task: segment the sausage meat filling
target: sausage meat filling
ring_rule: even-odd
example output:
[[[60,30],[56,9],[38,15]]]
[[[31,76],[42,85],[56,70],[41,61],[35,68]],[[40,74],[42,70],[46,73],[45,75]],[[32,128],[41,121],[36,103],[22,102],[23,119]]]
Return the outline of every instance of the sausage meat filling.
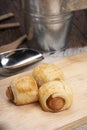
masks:
[[[14,100],[14,97],[11,87],[8,87],[6,93],[7,97],[11,100]]]
[[[65,100],[61,97],[58,97],[52,98],[52,96],[50,96],[47,101],[47,106],[54,111],[59,111],[63,108],[65,104]]]

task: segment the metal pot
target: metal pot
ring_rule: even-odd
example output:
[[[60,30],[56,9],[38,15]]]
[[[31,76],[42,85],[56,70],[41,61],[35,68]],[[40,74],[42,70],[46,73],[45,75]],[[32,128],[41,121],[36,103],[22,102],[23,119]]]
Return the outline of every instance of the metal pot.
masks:
[[[63,10],[62,4],[61,0],[27,0],[24,3],[24,9],[25,27],[26,31],[29,42],[28,46],[32,48],[37,49],[41,51],[51,51],[60,50],[65,48],[68,42],[71,30],[72,24],[72,13],[64,13]]]

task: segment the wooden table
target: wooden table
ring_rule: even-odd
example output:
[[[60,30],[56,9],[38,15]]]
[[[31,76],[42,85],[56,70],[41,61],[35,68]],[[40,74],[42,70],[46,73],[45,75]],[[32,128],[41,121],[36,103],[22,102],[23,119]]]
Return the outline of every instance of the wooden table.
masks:
[[[87,116],[86,106],[85,106],[87,103],[87,98],[85,97],[87,92],[87,85],[86,87],[87,81],[86,83],[87,69],[86,70],[87,62],[87,47],[83,47],[85,48],[67,49],[66,51],[62,52],[57,52],[49,56],[49,55],[42,61],[37,63],[30,67],[28,67],[24,70],[20,72],[19,71],[19,75],[28,75],[32,72],[28,71],[32,69],[37,65],[43,62],[47,62],[54,63],[59,66],[61,66],[61,67],[64,72],[66,79],[69,82],[73,83],[72,88],[73,93],[74,97],[73,105],[69,111],[64,111],[63,114],[61,113],[58,114],[48,113],[43,112],[39,106],[40,105],[32,104],[31,104],[29,108],[29,105],[17,107],[12,104],[13,103],[8,102],[8,100],[5,94],[6,89],[9,85],[12,79],[15,75],[11,77],[1,80],[0,85],[1,86],[0,91],[3,93],[0,93],[1,100],[0,104],[1,104],[0,112],[3,112],[0,114],[2,118],[0,118],[1,128],[5,128],[7,130],[15,130],[15,129],[17,125],[17,130],[21,129],[23,125],[23,128],[25,128],[25,130],[27,130],[27,128],[31,128],[31,130],[35,130],[35,126],[37,126],[36,129],[43,130],[45,129],[48,130],[52,129],[53,130],[58,128],[58,130],[86,130],[87,128],[87,118],[84,116]],[[81,54],[76,56],[77,53],[83,52],[81,51],[86,51],[86,53]],[[78,104],[78,99],[77,101],[78,96],[80,98],[80,102]],[[72,57],[70,58],[67,58],[71,56],[71,55],[72,55],[76,55]],[[35,121],[37,120],[36,118],[39,117],[40,117],[38,121]],[[5,124],[3,125],[6,121],[7,125]],[[30,126],[29,123],[32,122],[32,123]],[[24,125],[23,122],[23,121],[25,121]],[[84,83],[84,87],[83,89],[83,85]],[[28,113],[24,112],[27,111]],[[34,118],[34,117],[36,117],[35,120]],[[46,56],[46,54],[43,55]],[[83,104],[82,106],[80,105]],[[10,107],[10,112],[9,110]],[[5,115],[3,114],[6,113]],[[21,125],[18,124],[23,124]],[[16,115],[17,113],[17,117]],[[50,117],[51,115],[51,119]],[[19,123],[18,121],[19,119]]]

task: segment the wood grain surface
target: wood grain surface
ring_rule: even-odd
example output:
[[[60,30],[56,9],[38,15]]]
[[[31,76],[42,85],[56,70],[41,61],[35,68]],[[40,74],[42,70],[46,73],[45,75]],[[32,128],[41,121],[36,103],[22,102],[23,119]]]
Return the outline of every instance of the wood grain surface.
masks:
[[[0,49],[0,53],[11,50],[18,48],[20,45],[21,43],[22,45],[22,42],[28,37],[25,35],[21,36],[20,38],[13,42],[6,45],[1,46]]]
[[[0,24],[6,24],[13,23],[17,22],[20,23],[20,27],[14,28],[15,27],[11,28],[6,28],[2,30],[0,30],[0,46],[8,44],[16,40],[21,36],[25,34],[24,23],[24,21],[23,16],[24,16],[21,3],[21,0],[11,0],[13,1],[9,0],[5,1],[7,0],[0,0],[0,16],[4,15],[8,13],[13,13],[14,15],[15,16],[7,19],[2,20],[4,21],[0,21]]]
[[[74,11],[78,10],[87,9],[87,0],[67,0],[65,1],[66,3],[66,12],[67,10],[70,11]]]
[[[62,112],[56,113],[44,112],[41,108],[39,104],[40,103],[36,103],[22,106],[16,106],[7,99],[5,92],[6,92],[6,88],[10,85],[10,83],[15,76],[24,75],[31,75],[32,71],[33,70],[25,72],[19,74],[5,79],[0,81],[0,128],[1,126],[0,130],[42,130],[70,130],[85,123],[87,123],[87,52],[84,52],[77,55],[67,58],[64,59],[64,60],[53,62],[57,65],[60,66],[63,71],[64,72],[67,83],[69,84],[72,90],[74,98],[73,101],[72,107],[68,110]]]

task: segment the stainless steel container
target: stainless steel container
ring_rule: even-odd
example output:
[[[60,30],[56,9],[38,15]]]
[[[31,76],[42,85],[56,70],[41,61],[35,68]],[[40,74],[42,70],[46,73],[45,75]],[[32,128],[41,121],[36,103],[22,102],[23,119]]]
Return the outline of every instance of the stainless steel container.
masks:
[[[64,49],[66,47],[69,40],[70,32],[71,32],[72,18],[72,13],[64,13],[63,7],[62,4],[62,0],[26,0],[24,4],[24,9],[25,25],[26,31],[28,38],[29,42],[28,46],[32,48],[37,49],[41,51],[52,51]]]
[[[20,70],[29,65],[39,61],[45,58],[44,57],[39,51],[33,49],[23,48],[19,48],[17,49],[16,49],[8,51],[1,53],[0,54],[0,75],[11,75],[18,72],[18,70]]]

